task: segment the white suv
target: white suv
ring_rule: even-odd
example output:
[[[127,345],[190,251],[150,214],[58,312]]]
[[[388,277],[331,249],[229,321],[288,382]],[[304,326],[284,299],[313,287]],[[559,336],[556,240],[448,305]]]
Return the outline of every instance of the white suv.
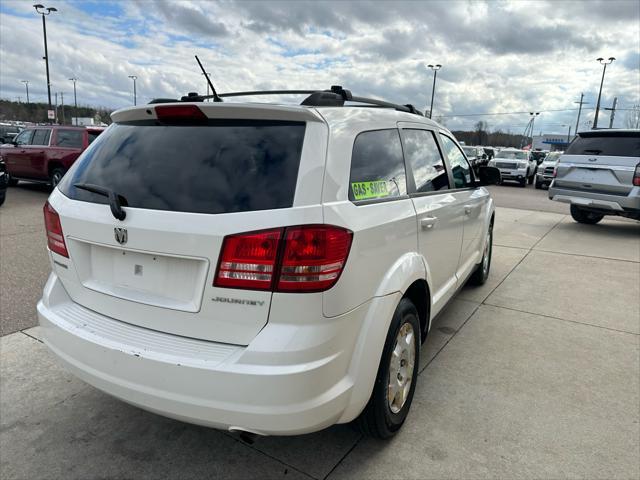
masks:
[[[432,320],[469,277],[478,284],[485,282],[490,268],[494,204],[483,184],[499,182],[496,169],[480,169],[478,181],[451,133],[411,108],[371,100],[366,103],[393,108],[370,108],[345,105],[344,99],[356,101],[345,89],[311,94],[302,105],[182,102],[128,108],[112,114],[114,123],[87,149],[48,199],[44,212],[52,271],[37,308],[46,343],[70,370],[90,384],[131,404],[180,420],[253,435],[301,434],[357,419],[364,431],[381,438],[392,436],[405,421],[417,380],[421,340],[425,340]]]
[[[517,181],[521,187],[526,187],[526,183],[532,184],[536,171],[536,163],[533,159],[529,151],[512,148],[506,148],[500,150],[493,159],[488,162],[488,165],[499,169],[503,180]]]

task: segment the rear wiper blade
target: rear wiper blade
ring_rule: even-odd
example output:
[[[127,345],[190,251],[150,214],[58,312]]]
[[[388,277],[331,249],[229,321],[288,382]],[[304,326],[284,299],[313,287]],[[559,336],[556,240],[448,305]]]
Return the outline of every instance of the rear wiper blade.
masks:
[[[83,183],[75,183],[74,187],[107,197],[108,197],[111,212],[115,218],[121,221],[126,218],[126,213],[122,208],[123,204],[125,206],[129,205],[126,198],[118,194],[111,189],[93,184]]]
[[[585,149],[584,152],[587,153],[587,152],[590,153],[596,154],[596,155],[601,153],[603,151],[600,149]]]

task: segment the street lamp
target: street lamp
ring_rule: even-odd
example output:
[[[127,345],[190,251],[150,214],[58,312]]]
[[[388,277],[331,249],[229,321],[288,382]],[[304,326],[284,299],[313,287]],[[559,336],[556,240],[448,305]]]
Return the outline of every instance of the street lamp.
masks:
[[[534,126],[535,118],[541,113],[539,112],[529,112],[529,113],[531,117],[531,139],[532,137],[531,149],[533,152],[534,134]]]
[[[76,84],[76,83],[78,79],[76,77],[69,78],[69,80],[73,82],[74,94],[74,107],[75,119],[76,127],[78,124],[78,118],[77,103]]]
[[[130,75],[127,77],[133,80],[133,91],[134,107],[137,103],[137,101],[136,96],[137,98],[136,88],[136,84],[137,76],[133,75]]]
[[[431,103],[429,113],[429,117],[431,120],[432,116],[434,99],[436,80],[437,76],[437,72],[441,67],[442,69],[442,65],[438,64],[434,65],[429,64],[431,65],[426,66],[431,69],[434,73],[432,90]]]
[[[25,84],[26,90],[26,92],[27,104],[31,103],[29,101],[29,91],[28,87],[29,81],[27,80],[21,80],[21,82]]]
[[[603,70],[601,82],[597,101],[596,110],[592,129],[597,129],[600,105],[602,89],[607,65],[611,64],[615,59],[615,57],[609,57],[607,61],[602,58],[596,59],[599,63],[603,65]]]
[[[49,69],[48,54],[47,38],[46,31],[46,22],[45,17],[54,12],[57,12],[57,9],[53,7],[47,8],[40,4],[35,4],[33,6],[38,14],[42,16],[44,42],[45,56],[42,58],[45,60],[47,81],[48,103],[48,108],[49,112],[52,108],[51,99],[51,90]]]

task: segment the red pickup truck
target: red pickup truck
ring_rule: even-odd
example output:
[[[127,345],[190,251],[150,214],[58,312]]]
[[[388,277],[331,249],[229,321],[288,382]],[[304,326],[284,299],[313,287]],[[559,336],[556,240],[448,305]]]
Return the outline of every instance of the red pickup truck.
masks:
[[[102,127],[47,126],[28,127],[15,137],[10,144],[0,145],[0,156],[5,162],[10,185],[16,185],[19,180],[24,180],[48,183],[55,187],[78,157],[103,130]]]

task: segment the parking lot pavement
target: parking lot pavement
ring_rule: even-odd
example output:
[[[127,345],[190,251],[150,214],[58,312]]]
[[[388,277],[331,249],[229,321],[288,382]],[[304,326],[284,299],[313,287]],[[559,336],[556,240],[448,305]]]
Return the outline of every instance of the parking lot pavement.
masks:
[[[49,194],[49,190],[43,185],[23,183],[18,187],[9,189],[5,203],[0,209],[0,336],[34,326],[36,322],[34,309],[50,270],[44,230],[42,208]]]
[[[419,380],[412,409],[404,429],[388,443],[365,439],[349,425],[336,426],[319,433],[294,437],[267,437],[250,446],[223,432],[185,424],[136,409],[82,383],[59,367],[41,341],[39,326],[0,338],[0,478],[96,478],[330,478],[638,478],[640,474],[640,334],[640,276],[638,224],[611,220],[592,227],[578,226],[559,214],[499,208],[497,212],[494,254],[490,279],[483,287],[466,287],[435,321],[422,353]]]

